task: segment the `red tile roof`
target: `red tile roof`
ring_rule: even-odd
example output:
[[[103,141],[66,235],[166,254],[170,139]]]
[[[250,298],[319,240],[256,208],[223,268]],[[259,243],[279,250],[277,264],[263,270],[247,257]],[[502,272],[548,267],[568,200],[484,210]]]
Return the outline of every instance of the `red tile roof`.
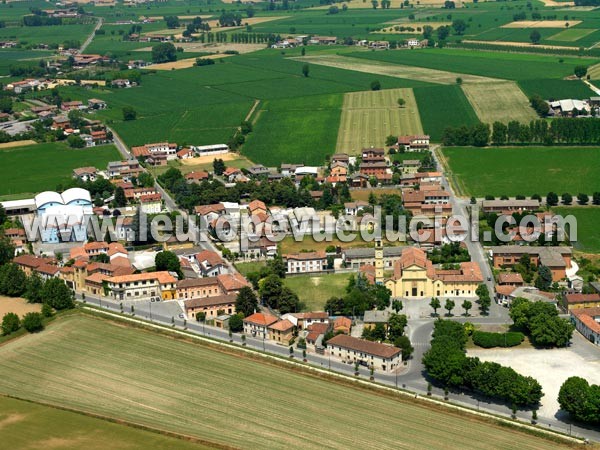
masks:
[[[282,320],[280,320],[277,322],[269,326],[268,328],[273,330],[280,331],[286,331],[291,329],[294,327],[293,323],[286,319]]]
[[[272,324],[278,320],[275,316],[263,313],[255,313],[243,319],[243,321],[249,323],[261,326],[268,326]]]
[[[600,300],[600,294],[566,294],[565,297],[567,301],[567,303],[580,303],[595,302],[599,302]]]
[[[401,353],[401,349],[393,346],[377,343],[357,338],[344,334],[340,334],[335,336],[327,341],[327,346],[336,346],[383,358],[392,358]]]

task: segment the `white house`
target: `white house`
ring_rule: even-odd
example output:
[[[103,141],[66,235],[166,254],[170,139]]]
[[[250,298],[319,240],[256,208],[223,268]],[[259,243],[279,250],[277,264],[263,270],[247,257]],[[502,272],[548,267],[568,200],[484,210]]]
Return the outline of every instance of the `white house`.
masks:
[[[339,334],[328,340],[326,345],[330,355],[340,360],[345,363],[362,365],[370,368],[372,367],[375,371],[390,372],[394,370],[401,364],[402,358],[402,354],[401,349],[393,346],[369,341],[353,337],[343,334]]]
[[[287,265],[287,273],[308,273],[321,272],[327,270],[327,257],[324,251],[318,252],[311,252],[283,255],[283,258]]]

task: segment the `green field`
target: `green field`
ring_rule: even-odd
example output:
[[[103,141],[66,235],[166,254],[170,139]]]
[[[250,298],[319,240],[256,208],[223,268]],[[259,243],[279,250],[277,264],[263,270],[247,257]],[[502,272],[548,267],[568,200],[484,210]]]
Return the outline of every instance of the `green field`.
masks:
[[[574,247],[578,250],[589,253],[600,253],[600,232],[598,225],[600,222],[600,209],[596,206],[588,207],[556,207],[552,209],[553,212],[564,216],[569,215],[575,216],[577,220],[577,242],[572,242]]]
[[[246,143],[243,147],[242,153],[253,161],[261,163],[267,166],[279,166],[281,162],[294,163],[303,163],[309,165],[323,165],[326,155],[332,155],[335,151],[336,142],[341,112],[342,94],[307,97],[296,99],[272,100],[264,102],[261,106],[253,132],[249,136]]]
[[[454,412],[414,403],[412,399],[391,398],[247,358],[240,354],[230,355],[207,347],[81,315],[76,315],[56,321],[44,332],[29,335],[0,347],[0,391],[21,397],[96,413],[140,424],[198,437],[217,444],[248,448],[369,448],[395,448],[403,444],[408,448],[449,448],[543,450],[561,448],[559,444]]]
[[[572,42],[577,41],[590,34],[595,32],[596,30],[592,29],[576,28],[571,28],[569,29],[563,30],[553,35],[548,37],[549,40],[560,41]]]
[[[20,194],[24,197],[48,190],[55,190],[58,184],[66,182],[71,178],[73,169],[78,167],[93,166],[99,169],[105,169],[108,162],[120,159],[120,154],[113,145],[108,145],[79,149],[70,149],[64,142],[54,142],[0,150],[0,157],[2,161],[0,168],[0,195],[9,195]]]
[[[533,80],[524,80],[517,82],[525,94],[529,96],[536,94],[545,99],[565,99],[569,98],[580,99],[587,99],[595,93],[584,83],[580,80],[537,79]]]
[[[117,449],[144,449],[148,448],[165,450],[174,448],[183,449],[199,449],[210,448],[202,445],[152,432],[134,428],[92,417],[51,407],[6,397],[0,396],[0,442],[10,442],[13,449],[28,448],[44,448],[95,449],[100,450],[108,448]]]
[[[419,113],[412,89],[405,88],[388,90],[356,92],[345,94],[337,140],[336,153],[360,154],[362,148],[375,147],[383,147],[387,136],[394,135],[410,135],[423,133]],[[400,108],[397,102],[400,97],[407,103]]]
[[[463,125],[472,125],[479,122],[478,118],[460,86],[454,85],[448,85],[444,86],[437,86],[425,88],[414,88],[413,90],[418,106],[424,132],[430,135],[433,141],[440,141],[442,136],[443,130],[447,127],[457,127]]]
[[[27,27],[10,27],[0,28],[0,40],[12,40],[19,41],[22,45],[31,44],[57,44],[61,45],[65,40],[74,40],[79,41],[82,45],[94,28],[94,23],[88,24],[78,24],[66,25]]]
[[[488,195],[500,196],[529,195],[537,194],[544,195],[551,191],[561,194],[567,192],[575,196],[581,192],[592,193],[600,190],[600,179],[597,175],[600,170],[600,159],[597,148],[583,147],[517,147],[495,148],[452,147],[443,149],[443,153],[448,161],[454,182],[463,195],[481,197]]]
[[[298,295],[300,300],[304,305],[304,311],[323,311],[326,301],[333,296],[340,297],[344,295],[348,280],[353,274],[331,274],[318,276],[314,275],[309,275],[289,276],[285,278],[284,284],[294,291]]]

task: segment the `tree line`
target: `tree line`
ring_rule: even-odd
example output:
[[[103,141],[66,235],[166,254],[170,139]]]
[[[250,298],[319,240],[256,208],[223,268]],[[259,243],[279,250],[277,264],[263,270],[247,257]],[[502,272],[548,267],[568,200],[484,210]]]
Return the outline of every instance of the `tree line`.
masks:
[[[461,323],[445,320],[439,320],[435,322],[431,348],[423,355],[423,362],[429,376],[446,387],[451,387],[467,389],[491,398],[509,402],[514,405],[533,405],[538,404],[543,395],[541,386],[537,380],[521,375],[511,368],[492,362],[481,362],[478,357],[466,357],[466,345],[468,337],[465,328]]]

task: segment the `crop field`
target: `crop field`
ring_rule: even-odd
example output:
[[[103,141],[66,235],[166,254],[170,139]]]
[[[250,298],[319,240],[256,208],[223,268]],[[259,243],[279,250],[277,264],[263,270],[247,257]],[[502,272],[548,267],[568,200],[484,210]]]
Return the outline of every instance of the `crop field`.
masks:
[[[580,80],[567,80],[545,79],[538,79],[536,80],[523,80],[518,83],[520,87],[528,97],[532,95],[537,94],[541,96],[545,99],[564,99],[568,98],[583,99],[588,98],[595,93],[584,83]]]
[[[150,332],[118,325],[99,319],[77,315],[55,321],[46,331],[25,336],[0,347],[0,391],[26,399],[33,399],[198,437],[216,444],[248,448],[323,448],[324,442],[330,448],[391,448],[402,442],[409,448],[438,448],[442,447],[484,449],[492,447],[507,449],[540,450],[561,448],[560,444],[450,411],[424,406],[405,399],[397,399],[346,386],[240,356],[217,351],[200,344],[185,342]]]
[[[318,276],[316,275],[309,275],[289,276],[284,279],[284,284],[297,294],[301,302],[304,303],[304,311],[323,311],[326,301],[333,296],[340,297],[344,295],[348,280],[354,274],[343,273],[341,274],[331,274]]]
[[[521,80],[555,78],[559,79],[573,74],[574,67],[581,64],[581,60],[574,57],[562,57],[515,53],[490,52],[471,50],[447,49],[423,49],[410,51],[401,50],[382,52],[357,52],[349,54],[353,57],[386,62],[396,64],[441,70],[459,73],[464,73],[486,77],[500,78],[510,80]],[[586,64],[592,65],[598,59],[587,59]],[[464,82],[468,80],[463,77]],[[563,62],[559,62],[561,58]]]
[[[157,433],[143,430],[68,411],[11,398],[0,396],[0,442],[10,442],[12,448],[67,448],[75,450],[100,450],[108,448],[119,449],[137,449],[150,448],[164,450],[175,448],[186,450],[201,450],[209,447],[172,437],[165,436]]]
[[[600,63],[592,66],[588,69],[588,75],[589,75],[591,79],[596,80],[600,79]]]
[[[46,57],[51,55],[51,53],[46,51],[20,50],[0,50],[0,75],[9,75],[9,66],[13,65],[17,66],[26,65],[32,65],[37,63],[36,59]]]
[[[440,141],[444,129],[449,126],[456,127],[464,125],[472,125],[479,122],[476,114],[459,85],[441,85],[424,88],[414,88],[413,90],[417,103],[424,132],[429,135],[433,141]]]
[[[22,198],[43,191],[56,189],[57,185],[70,179],[72,175],[72,169],[85,166],[93,166],[103,170],[109,161],[121,159],[119,153],[113,145],[108,145],[77,149],[70,149],[64,142],[55,142],[5,149],[1,149],[0,180],[0,195],[22,194]]]
[[[298,99],[269,100],[261,105],[253,131],[248,137],[246,143],[242,149],[242,154],[255,162],[261,163],[267,166],[279,166],[281,162],[294,163],[303,163],[309,165],[322,165],[325,161],[325,157],[334,153],[340,119],[343,96],[339,94],[305,97]]]
[[[560,194],[567,192],[575,196],[581,192],[592,193],[600,190],[600,180],[597,176],[600,166],[597,148],[585,147],[510,147],[488,148],[450,147],[442,149],[453,175],[453,180],[463,195],[481,198],[488,194],[496,196],[506,195],[510,196],[521,195],[529,196],[535,194],[543,195],[552,191]]]
[[[502,82],[479,84],[464,84],[462,88],[466,96],[478,117],[484,123],[491,124],[496,121],[507,123],[512,120],[516,120],[526,124],[537,117],[535,111],[530,107],[528,99],[523,93],[515,82],[507,81]]]
[[[336,152],[340,153],[359,154],[363,148],[384,146],[386,137],[390,135],[407,135],[423,133],[419,113],[412,89],[394,89],[386,90],[345,93],[337,141]],[[401,109],[397,102],[401,97],[406,103]]]
[[[600,222],[600,209],[596,206],[580,207],[574,206],[572,207],[556,207],[552,208],[553,213],[559,214],[564,216],[569,215],[575,216],[577,220],[577,241],[572,241],[573,245],[576,249],[586,253],[600,253],[600,232],[598,225]]]
[[[60,45],[67,40],[77,40],[82,44],[94,28],[94,23],[89,24],[78,24],[66,25],[27,27],[10,27],[0,28],[0,40],[17,40],[23,44],[41,44],[39,43],[50,44],[55,43]]]
[[[452,84],[456,83],[457,76],[463,78],[463,81],[475,83],[494,81],[487,78],[442,70],[416,67],[408,65],[402,65],[400,62],[391,64],[389,63],[372,61],[362,63],[353,57],[337,55],[318,55],[316,56],[306,56],[298,60],[306,62],[355,71],[388,76],[420,81],[425,80],[430,83],[447,84]],[[370,53],[353,53],[352,56],[372,54]]]
[[[576,28],[569,28],[551,36],[547,39],[557,41],[563,41],[572,42],[577,41],[590,34],[595,32],[596,30],[592,29]]]

